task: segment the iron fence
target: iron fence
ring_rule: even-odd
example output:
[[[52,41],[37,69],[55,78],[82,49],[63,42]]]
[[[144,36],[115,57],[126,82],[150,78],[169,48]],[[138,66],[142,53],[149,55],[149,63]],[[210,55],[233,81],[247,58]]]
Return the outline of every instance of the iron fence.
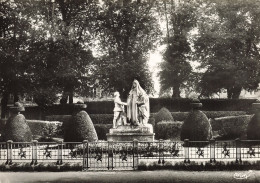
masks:
[[[232,161],[241,162],[247,160],[260,160],[260,141],[253,141],[236,139],[235,141],[217,141],[213,140],[207,141],[191,141],[187,140],[183,141],[165,141],[163,140],[147,142],[138,141],[124,142],[103,141],[91,142],[84,141],[80,143],[78,142],[39,142],[35,141],[29,142],[15,142],[9,141],[0,143],[0,162],[4,162],[7,164],[11,164],[14,162],[30,162],[32,166],[42,162],[53,162],[59,165],[68,162],[76,163],[77,162],[82,163],[83,169],[91,170],[122,169],[128,170],[137,168],[140,162],[156,162],[159,164],[164,165],[168,161],[183,161],[187,163],[194,161],[214,162],[219,161]]]

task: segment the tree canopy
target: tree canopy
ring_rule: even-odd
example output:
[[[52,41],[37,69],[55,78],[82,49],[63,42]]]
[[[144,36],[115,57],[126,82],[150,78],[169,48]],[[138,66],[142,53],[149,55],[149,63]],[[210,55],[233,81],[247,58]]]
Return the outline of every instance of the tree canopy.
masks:
[[[167,36],[165,40],[167,46],[165,51],[163,54],[163,60],[164,60],[161,64],[161,71],[159,72],[161,88],[162,92],[171,88],[173,91],[172,97],[176,98],[180,98],[181,89],[186,87],[185,85],[191,77],[192,72],[192,68],[190,64],[191,56],[191,46],[189,40],[189,32],[196,24],[196,10],[197,4],[193,2],[188,3],[187,1],[177,3],[170,3],[170,8],[166,9],[166,1],[165,4],[165,13],[167,24]],[[169,23],[167,22],[169,18]]]
[[[201,79],[200,86],[202,89],[202,95],[209,95],[217,92],[224,88],[227,90],[228,98],[238,98],[242,89],[256,89],[260,80],[259,74],[260,68],[259,56],[260,26],[260,1],[256,0],[252,1],[241,1],[243,0],[231,1],[226,0],[224,1],[205,2],[204,7],[203,15],[198,21],[199,36],[195,43],[196,54],[197,58],[201,63],[201,68],[207,68]]]
[[[97,71],[96,75],[105,89],[118,90],[125,98],[134,79],[138,79],[143,87],[149,92],[152,88],[151,76],[147,64],[147,53],[155,46],[160,34],[158,23],[154,15],[153,3],[148,1],[118,1],[117,3],[110,1],[104,1],[104,3],[99,14],[97,32],[98,30],[99,46],[103,53],[97,64]]]

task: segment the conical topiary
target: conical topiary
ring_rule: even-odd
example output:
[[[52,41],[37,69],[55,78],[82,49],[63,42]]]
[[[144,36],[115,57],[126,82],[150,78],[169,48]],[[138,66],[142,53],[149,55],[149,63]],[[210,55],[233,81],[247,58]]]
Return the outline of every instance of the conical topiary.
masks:
[[[188,140],[195,141],[206,141],[211,139],[212,135],[212,129],[209,121],[207,117],[202,111],[198,110],[198,109],[202,107],[202,104],[198,101],[196,101],[191,104],[192,108],[192,110],[189,114],[185,121],[184,121],[183,125],[181,129],[181,140],[190,139]]]
[[[157,122],[166,121],[173,121],[173,118],[170,112],[167,108],[164,107],[162,108],[156,113],[154,117],[155,121],[155,124],[159,123]]]
[[[32,133],[28,124],[25,119],[24,115],[20,114],[21,111],[24,111],[24,107],[18,102],[16,102],[14,107],[11,108],[12,115],[11,116],[7,121],[4,130],[4,141],[11,140],[15,142],[30,142],[32,139]]]
[[[247,128],[247,139],[252,140],[260,140],[260,103],[253,103],[253,105],[252,106],[255,111],[255,114],[250,121]]]
[[[87,112],[82,109],[86,108],[85,104],[75,104],[76,111],[73,114],[71,119],[66,127],[64,135],[64,141],[67,142],[82,142],[83,140],[87,140],[90,142],[97,141],[98,139],[98,137],[95,129],[91,119],[87,113]]]

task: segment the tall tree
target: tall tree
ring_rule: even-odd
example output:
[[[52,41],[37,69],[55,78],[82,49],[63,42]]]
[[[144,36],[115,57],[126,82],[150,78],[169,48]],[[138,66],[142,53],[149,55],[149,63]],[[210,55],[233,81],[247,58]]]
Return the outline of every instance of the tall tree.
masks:
[[[147,54],[155,45],[160,32],[156,18],[154,17],[153,10],[154,5],[152,1],[133,1],[126,0],[122,1],[105,1],[101,9],[98,24],[97,30],[99,33],[99,43],[102,54],[101,58],[97,64],[97,75],[102,86],[107,90],[118,90],[125,97],[130,89],[133,79],[138,79],[143,87],[149,92],[152,87],[151,77],[147,65]]]
[[[259,73],[260,73],[259,51],[260,33],[260,0],[240,0],[234,1],[225,0],[221,1],[205,1],[203,8],[204,15],[200,17],[198,25],[199,31],[199,36],[195,43],[195,47],[197,55],[197,59],[201,62],[201,67],[208,69],[202,77],[200,85],[202,89],[202,95],[209,95],[217,92],[223,89],[227,89],[228,98],[238,98],[242,89],[252,90],[257,88],[260,81]]]
[[[41,94],[48,93],[46,86],[52,87],[50,94],[52,97],[54,93],[63,92],[63,101],[67,101],[67,97],[69,96],[69,103],[73,103],[73,99],[74,93],[86,89],[88,81],[88,75],[90,72],[91,64],[94,60],[90,49],[92,42],[93,35],[91,27],[95,24],[98,7],[96,1],[89,1],[83,0],[75,1],[58,0],[54,1],[37,1],[32,5],[35,9],[33,13],[29,14],[33,22],[37,22],[37,25],[31,33],[34,37],[29,46],[28,53],[24,58],[28,62],[30,75],[31,76],[36,95]],[[40,70],[42,72],[36,72]]]
[[[30,26],[29,22],[26,18],[22,16],[22,12],[24,8],[24,4],[20,2],[6,1],[1,1],[0,4],[0,95],[2,95],[1,108],[1,117],[4,118],[5,116],[7,105],[8,96],[13,93],[15,101],[18,101],[18,94],[22,94],[26,87],[26,79],[24,76],[24,71],[25,69],[21,57],[23,54],[27,45],[29,39],[28,34],[28,30]]]
[[[166,13],[167,31],[167,35],[165,43],[167,44],[166,50],[163,55],[163,61],[160,66],[161,70],[159,73],[161,88],[161,92],[166,91],[171,88],[173,92],[172,97],[175,98],[180,98],[181,89],[186,87],[185,83],[191,78],[192,68],[189,61],[190,61],[191,49],[189,39],[189,32],[196,24],[196,11],[197,1],[184,1],[174,4],[173,1],[166,3],[166,0],[164,3]],[[169,24],[168,21],[168,16],[169,18]]]

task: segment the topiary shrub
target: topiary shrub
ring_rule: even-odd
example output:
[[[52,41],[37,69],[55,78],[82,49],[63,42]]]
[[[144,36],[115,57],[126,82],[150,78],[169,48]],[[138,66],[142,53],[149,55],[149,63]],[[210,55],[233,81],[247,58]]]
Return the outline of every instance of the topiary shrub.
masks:
[[[155,126],[158,122],[165,121],[173,121],[173,118],[170,112],[167,108],[164,107],[160,109],[154,116],[155,122]]]
[[[28,124],[23,114],[14,114],[8,119],[4,128],[4,141],[11,140],[15,142],[30,142],[32,139],[32,133]]]
[[[183,124],[183,122],[164,121],[162,121],[158,123],[157,124],[157,129],[156,127],[155,132],[156,136],[155,134],[156,139],[171,140],[180,140],[180,136],[181,128]]]
[[[87,140],[90,142],[97,141],[98,139],[97,134],[91,119],[87,113],[88,112],[81,110],[83,111],[78,112],[74,114],[69,122],[66,126],[65,132],[64,135],[64,141],[67,142],[82,142],[83,140]]]
[[[202,107],[197,103],[196,103],[193,108],[193,111],[190,112],[183,125],[182,124],[181,135],[181,140],[190,139],[188,140],[195,141],[205,141],[210,140],[210,139],[212,136],[212,130],[211,126],[207,117],[202,111],[198,110],[199,107]]]

